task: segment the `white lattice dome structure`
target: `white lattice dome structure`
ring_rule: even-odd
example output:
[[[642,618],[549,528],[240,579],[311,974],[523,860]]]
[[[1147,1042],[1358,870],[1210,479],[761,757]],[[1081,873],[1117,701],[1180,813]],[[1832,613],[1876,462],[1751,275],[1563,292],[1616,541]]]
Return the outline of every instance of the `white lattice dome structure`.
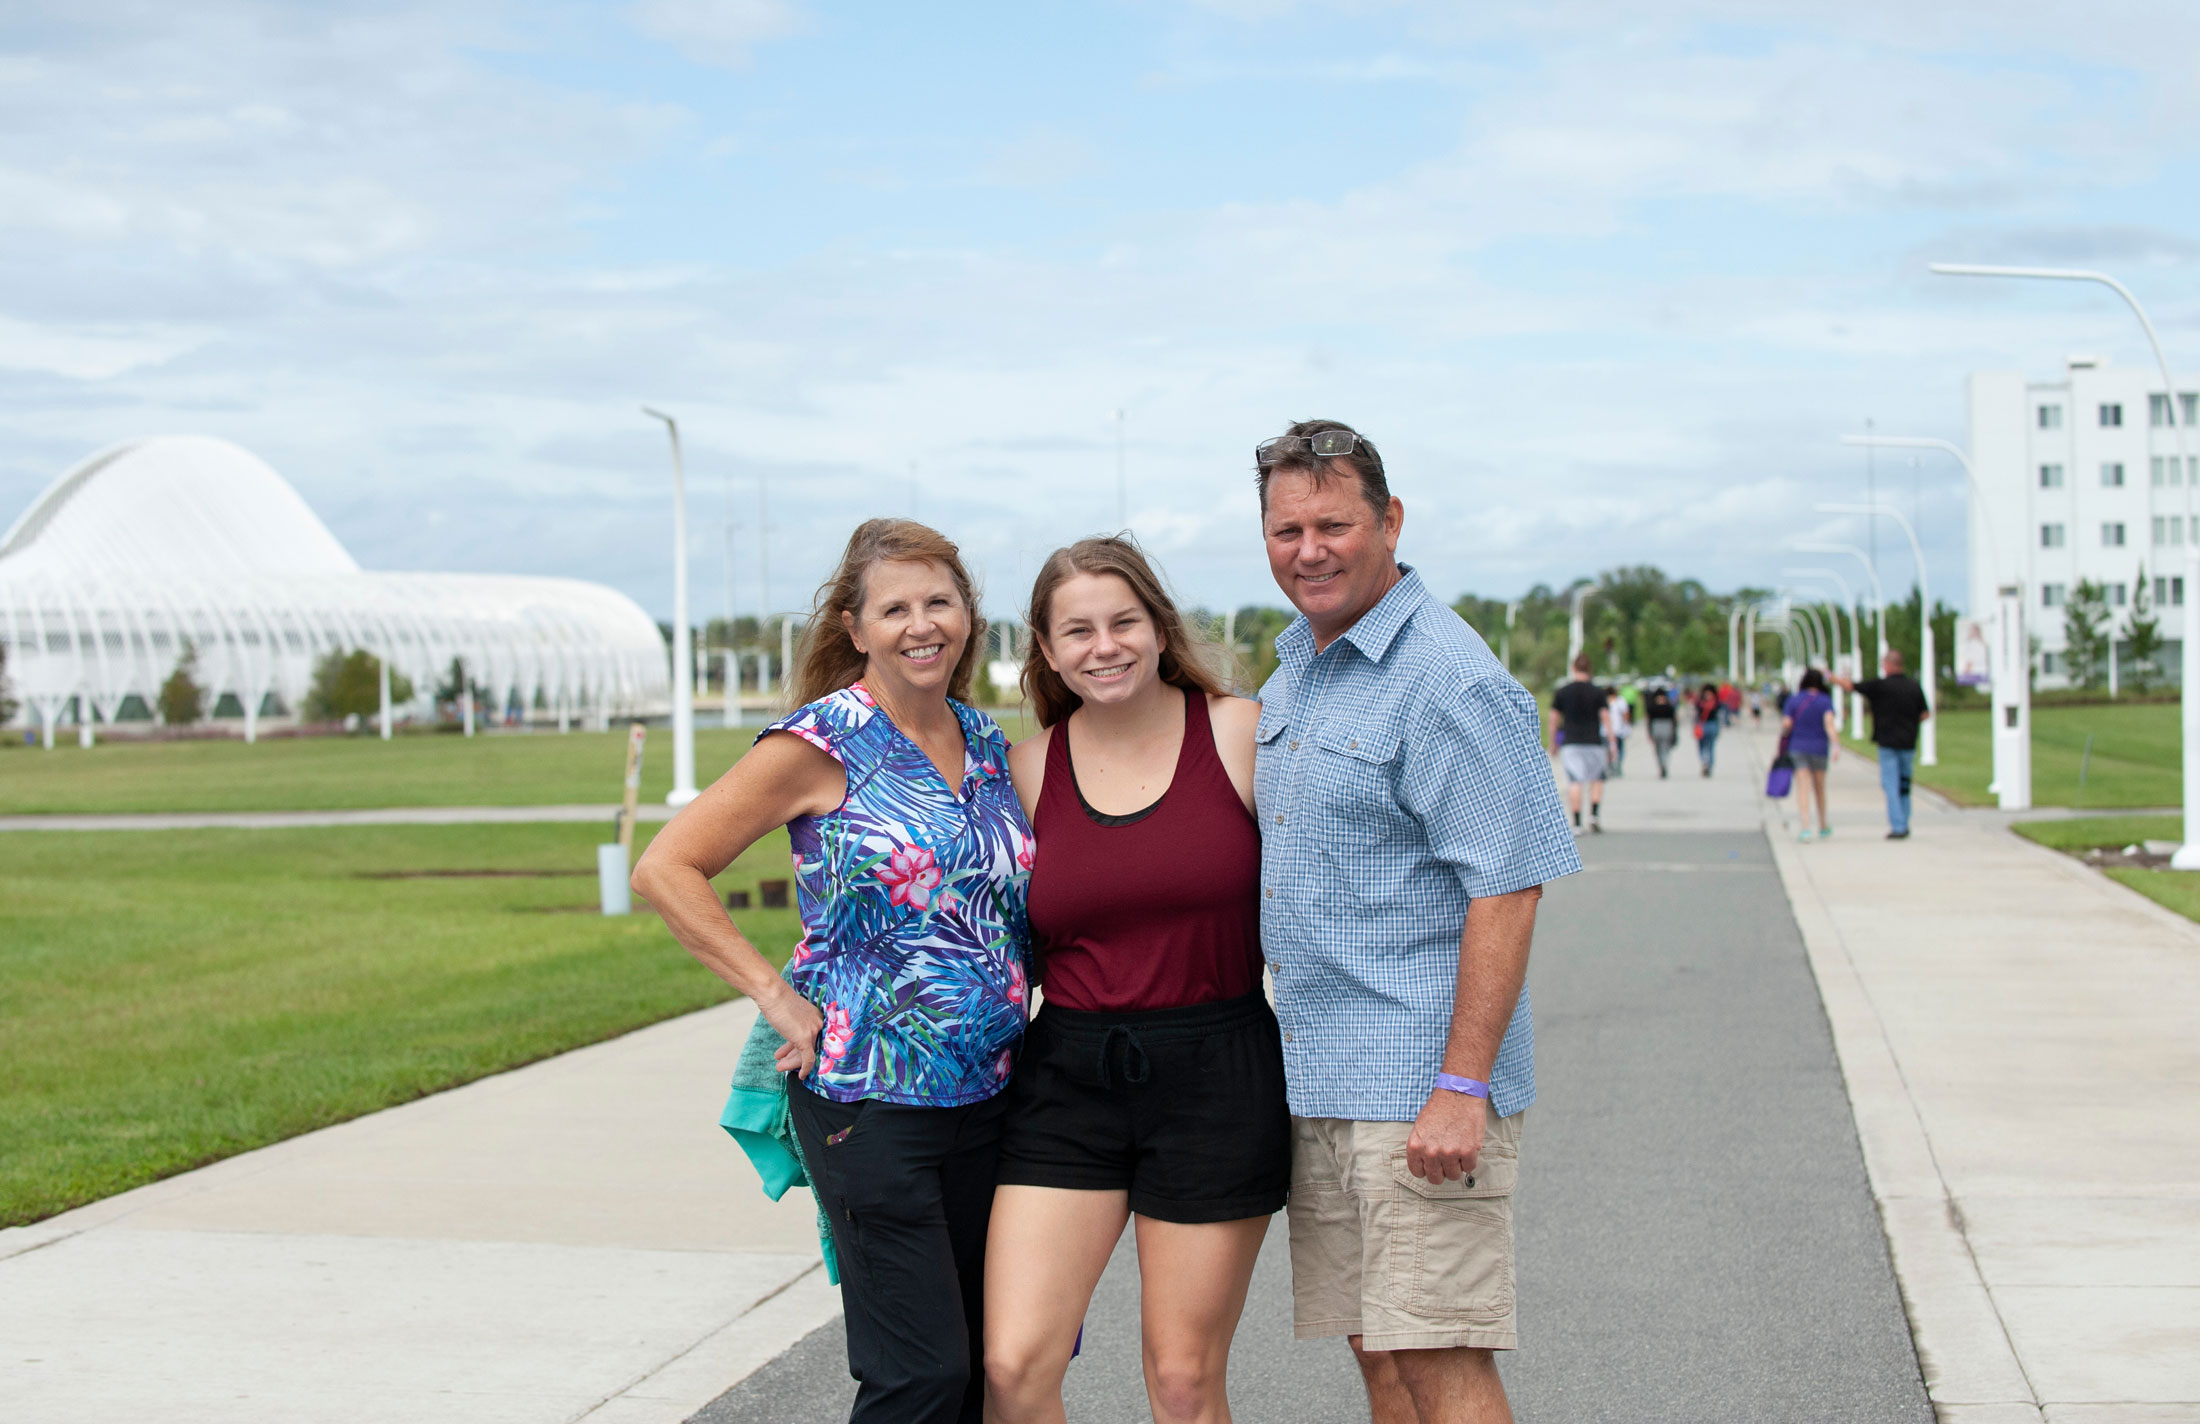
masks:
[[[81,698],[111,723],[133,696],[150,708],[187,640],[198,650],[198,679],[214,698],[234,697],[250,731],[263,711],[302,706],[316,661],[331,651],[367,650],[412,681],[421,707],[457,657],[500,707],[547,708],[601,725],[611,716],[658,712],[669,699],[669,661],[660,631],[638,604],[612,589],[578,580],[524,576],[364,572],[294,489],[263,461],[232,443],[204,436],[168,436],[128,442],[96,454],[57,479],[0,539],[0,639],[7,647],[6,674],[23,712],[46,728]]]

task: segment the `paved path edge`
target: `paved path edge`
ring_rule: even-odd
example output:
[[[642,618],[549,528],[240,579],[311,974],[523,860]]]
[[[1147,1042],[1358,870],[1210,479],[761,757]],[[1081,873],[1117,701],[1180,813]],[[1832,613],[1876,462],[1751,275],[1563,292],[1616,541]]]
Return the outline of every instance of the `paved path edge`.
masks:
[[[1928,1391],[1942,1424],[2043,1424],[2044,1414],[1980,1272],[1962,1218],[1945,1182],[1898,1060],[1885,1034],[1876,1006],[1854,966],[1835,922],[1774,804],[1767,812],[1767,837],[1819,989],[1854,1116],[1870,1182]]]

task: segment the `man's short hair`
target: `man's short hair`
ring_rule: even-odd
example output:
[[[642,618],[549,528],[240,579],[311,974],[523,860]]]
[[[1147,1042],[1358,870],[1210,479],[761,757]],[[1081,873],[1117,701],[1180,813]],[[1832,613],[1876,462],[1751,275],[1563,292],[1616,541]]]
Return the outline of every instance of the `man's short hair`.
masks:
[[[1889,648],[1884,656],[1882,665],[1891,664],[1895,672],[1902,672],[1906,665],[1902,652],[1898,649]]]
[[[1256,453],[1256,480],[1262,512],[1267,511],[1269,480],[1278,472],[1302,474],[1318,486],[1345,469],[1357,479],[1362,497],[1379,518],[1387,514],[1391,496],[1380,454],[1366,437],[1344,423],[1331,420],[1308,420],[1292,423],[1275,441],[1263,443],[1270,448],[1266,457]],[[1314,454],[1310,436],[1329,431],[1343,432],[1354,437],[1354,447],[1348,454],[1325,457]]]
[[[1572,663],[1572,667],[1575,672],[1586,676],[1592,671],[1593,665],[1591,657],[1588,653],[1584,652],[1575,656]]]

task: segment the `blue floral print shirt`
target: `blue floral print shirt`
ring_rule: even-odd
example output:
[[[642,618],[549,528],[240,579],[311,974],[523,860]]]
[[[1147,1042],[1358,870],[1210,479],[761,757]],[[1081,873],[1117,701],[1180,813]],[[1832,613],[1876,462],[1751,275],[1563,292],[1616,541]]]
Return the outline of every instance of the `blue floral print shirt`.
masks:
[[[1006,1087],[1026,1021],[1029,941],[1025,908],[1034,837],[1008,775],[1006,737],[991,717],[949,699],[966,741],[962,787],[951,789],[926,754],[901,732],[859,683],[794,711],[764,729],[795,734],[842,762],[849,787],[842,806],[823,816],[797,818],[789,826],[804,936],[793,952],[784,977],[825,1016],[812,1090],[839,1102],[871,1098],[905,1105],[954,1106],[986,1100]]]

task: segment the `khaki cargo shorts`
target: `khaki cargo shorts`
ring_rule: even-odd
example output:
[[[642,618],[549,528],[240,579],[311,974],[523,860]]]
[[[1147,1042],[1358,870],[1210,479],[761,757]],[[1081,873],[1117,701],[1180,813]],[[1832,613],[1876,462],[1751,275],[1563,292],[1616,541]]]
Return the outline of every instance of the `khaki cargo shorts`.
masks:
[[[1472,1347],[1507,1350],[1516,1348],[1512,1205],[1524,1113],[1489,1121],[1478,1166],[1470,1178],[1430,1183],[1408,1171],[1405,1144],[1413,1124],[1293,1117],[1293,1171],[1288,1213],[1297,1338],[1359,1335],[1370,1350]]]

